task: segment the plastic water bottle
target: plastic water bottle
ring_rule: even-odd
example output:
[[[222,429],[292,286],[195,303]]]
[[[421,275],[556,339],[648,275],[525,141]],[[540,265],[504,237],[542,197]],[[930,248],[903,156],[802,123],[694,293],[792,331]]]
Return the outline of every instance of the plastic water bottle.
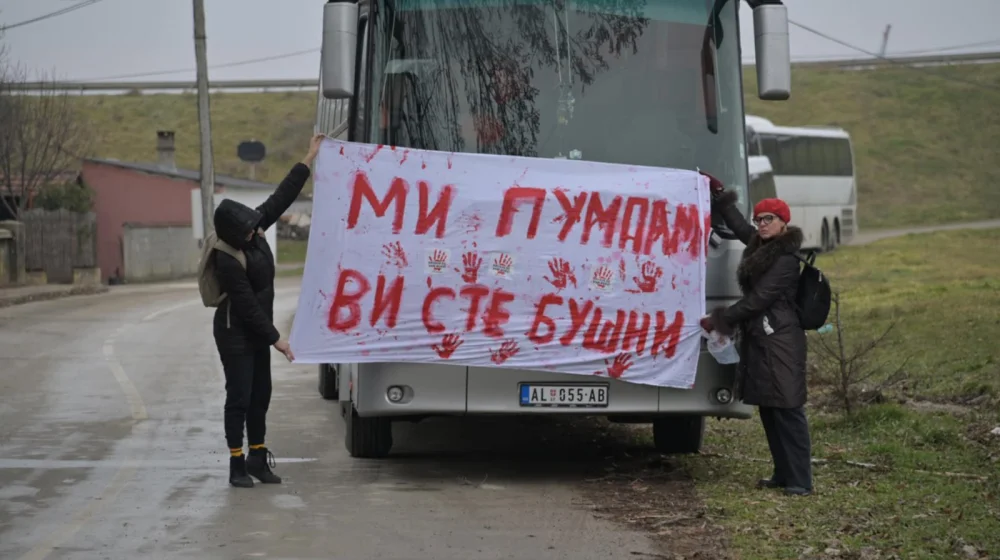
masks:
[[[833,325],[828,323],[816,330],[820,334],[827,334],[833,331],[834,329]]]

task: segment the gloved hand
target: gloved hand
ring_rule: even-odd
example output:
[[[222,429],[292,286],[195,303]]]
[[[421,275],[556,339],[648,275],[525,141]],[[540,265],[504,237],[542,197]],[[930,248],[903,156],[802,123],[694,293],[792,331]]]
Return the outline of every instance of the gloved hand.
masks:
[[[723,183],[712,175],[707,173],[703,171],[699,171],[700,174],[704,176],[709,178],[710,182],[710,188],[713,194],[721,193],[725,188]]]
[[[710,334],[715,328],[715,327],[712,321],[711,316],[706,316],[701,318],[700,323],[701,328]]]

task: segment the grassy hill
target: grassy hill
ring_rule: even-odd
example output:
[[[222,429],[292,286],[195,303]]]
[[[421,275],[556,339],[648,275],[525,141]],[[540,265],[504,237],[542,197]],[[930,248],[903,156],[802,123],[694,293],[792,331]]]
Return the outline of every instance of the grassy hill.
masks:
[[[860,227],[875,228],[1000,218],[1000,171],[996,166],[1000,136],[1000,113],[993,110],[1000,100],[1000,64],[912,70],[903,68],[863,72],[798,68],[793,71],[793,96],[787,102],[763,102],[755,97],[755,77],[751,71],[746,75],[747,111],[789,125],[826,124],[844,126],[854,137],[859,181]],[[267,160],[258,166],[256,179],[276,182],[306,149],[314,112],[315,93],[290,92],[286,93],[219,93],[211,96],[216,173],[247,177],[250,168],[235,156],[239,141],[254,139],[264,142],[268,149]],[[82,96],[77,99],[94,132],[93,155],[139,161],[155,161],[155,130],[175,130],[178,165],[196,170],[199,164],[196,98],[190,94]],[[961,81],[981,83],[979,88]]]
[[[794,69],[792,98],[784,102],[765,102],[756,98],[755,76],[751,72],[745,75],[747,111],[786,125],[835,125],[845,128],[853,137],[858,180],[860,225],[861,229],[1000,218],[1000,170],[997,166],[1000,142],[1000,114],[994,109],[1000,101],[1000,64],[915,69],[897,68],[861,72],[809,69]],[[965,82],[979,83],[980,87]]]

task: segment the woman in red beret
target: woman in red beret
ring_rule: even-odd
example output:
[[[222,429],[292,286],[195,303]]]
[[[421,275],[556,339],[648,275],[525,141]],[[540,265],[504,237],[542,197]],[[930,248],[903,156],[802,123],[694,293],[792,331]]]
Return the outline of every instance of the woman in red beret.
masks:
[[[743,297],[731,306],[715,308],[710,315],[702,320],[702,328],[728,335],[739,332],[740,362],[738,372],[739,393],[744,403],[758,406],[774,465],[773,476],[758,482],[758,487],[783,488],[785,493],[793,495],[808,495],[812,493],[811,444],[804,408],[806,401],[806,334],[800,325],[794,304],[800,271],[799,261],[795,256],[803,241],[802,229],[790,225],[790,209],[784,201],[775,198],[761,200],[753,208],[753,227],[735,206],[736,192],[725,191],[721,182],[709,175],[712,191],[712,211],[721,215],[727,225],[746,246],[736,275]]]

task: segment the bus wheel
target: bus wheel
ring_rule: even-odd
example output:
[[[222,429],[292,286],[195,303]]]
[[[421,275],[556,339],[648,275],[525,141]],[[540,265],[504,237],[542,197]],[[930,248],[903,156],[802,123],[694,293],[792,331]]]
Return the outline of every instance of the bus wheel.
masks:
[[[830,234],[828,222],[824,220],[822,225],[821,236],[821,247],[823,252],[829,252],[832,248],[830,242]]]
[[[705,418],[701,416],[672,416],[654,419],[653,424],[654,445],[657,451],[667,454],[691,454],[699,452],[703,441],[705,424]]]
[[[339,398],[339,377],[336,368],[328,364],[319,364],[319,382],[318,389],[321,396],[325,399],[330,400],[334,400]]]
[[[386,417],[359,417],[352,403],[348,401],[343,403],[343,407],[350,407],[350,411],[344,409],[345,437],[345,446],[351,456],[357,458],[385,458],[389,453],[393,444],[392,437],[392,427],[391,420]]]

